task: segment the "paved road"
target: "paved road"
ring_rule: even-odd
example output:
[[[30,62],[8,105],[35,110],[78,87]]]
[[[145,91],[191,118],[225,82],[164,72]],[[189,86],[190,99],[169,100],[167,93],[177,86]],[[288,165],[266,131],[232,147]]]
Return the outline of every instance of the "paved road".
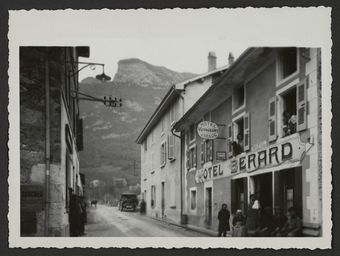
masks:
[[[118,211],[117,207],[110,207],[102,205],[98,205],[97,208],[90,208],[88,214],[88,222],[85,228],[86,236],[93,237],[136,237],[140,236],[147,237],[190,237],[207,236],[200,233],[180,227],[152,219],[146,216],[142,216],[137,212],[122,212]]]

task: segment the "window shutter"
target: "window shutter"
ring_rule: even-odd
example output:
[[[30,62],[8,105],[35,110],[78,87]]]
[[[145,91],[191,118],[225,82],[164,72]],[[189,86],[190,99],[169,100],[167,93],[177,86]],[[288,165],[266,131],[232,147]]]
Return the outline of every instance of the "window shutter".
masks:
[[[212,161],[213,161],[214,151],[214,147],[213,149],[214,143],[213,139],[212,141],[211,139],[209,142],[209,160]]]
[[[190,151],[188,148],[187,152],[186,157],[187,155],[186,163],[186,167],[188,171],[190,168]]]
[[[269,136],[269,141],[271,141],[276,140],[277,136],[277,124],[276,126],[277,119],[276,100],[276,96],[275,96],[269,100],[269,111],[268,115],[269,131],[268,130]]]
[[[167,144],[168,143],[164,142],[164,149],[163,162],[164,166],[166,164],[167,154],[167,149],[166,151],[167,147],[166,148]]]
[[[174,135],[169,135],[168,138],[168,159],[171,160],[175,159],[174,153],[175,149],[174,150],[175,144],[174,146],[175,141],[174,139]]]
[[[303,82],[297,85],[297,127],[297,131],[301,131],[306,129],[307,127],[307,119],[306,121],[307,116],[306,105],[307,105],[306,96],[306,86],[307,80],[306,78]]]
[[[195,146],[193,150],[193,167],[196,168],[197,166],[197,147]]]
[[[204,151],[205,147],[205,142],[203,139],[201,142],[201,164],[204,165],[205,161],[205,151],[204,153],[205,149]]]
[[[250,116],[249,112],[245,114],[244,119],[244,139],[243,137],[244,141],[244,151],[248,151],[250,148]]]
[[[227,137],[228,149],[228,156],[229,158],[233,156],[233,149],[232,144],[233,140],[232,131],[232,123],[228,125]]]

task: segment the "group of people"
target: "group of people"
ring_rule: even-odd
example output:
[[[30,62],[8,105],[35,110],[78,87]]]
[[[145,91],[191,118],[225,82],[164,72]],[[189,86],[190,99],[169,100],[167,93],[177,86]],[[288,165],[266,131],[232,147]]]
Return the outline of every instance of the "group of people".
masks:
[[[243,215],[242,210],[238,209],[232,219],[232,227],[230,227],[230,218],[231,216],[226,204],[223,204],[221,209],[218,214],[219,226],[218,236],[226,236],[227,232],[230,232],[232,237],[242,237],[246,236],[255,237],[296,237],[302,235],[302,220],[298,216],[294,207],[290,207],[286,215],[284,215],[282,209],[279,207],[275,207],[275,212],[273,216],[271,207],[268,206],[263,209],[260,208],[260,204],[253,193],[250,197],[250,201],[246,216]]]
[[[85,199],[81,196],[79,196],[75,194],[71,194],[70,197],[69,208],[70,236],[81,236],[86,235],[85,230],[85,225],[87,221],[87,204]]]

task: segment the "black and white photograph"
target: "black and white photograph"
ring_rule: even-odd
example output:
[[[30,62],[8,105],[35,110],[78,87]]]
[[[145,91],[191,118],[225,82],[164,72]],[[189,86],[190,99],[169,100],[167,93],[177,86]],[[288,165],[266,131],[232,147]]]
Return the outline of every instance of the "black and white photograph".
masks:
[[[9,213],[10,247],[168,247],[281,248],[331,248],[331,114],[331,56],[330,7],[306,8],[183,9],[145,10],[42,10],[10,11],[9,28]]]

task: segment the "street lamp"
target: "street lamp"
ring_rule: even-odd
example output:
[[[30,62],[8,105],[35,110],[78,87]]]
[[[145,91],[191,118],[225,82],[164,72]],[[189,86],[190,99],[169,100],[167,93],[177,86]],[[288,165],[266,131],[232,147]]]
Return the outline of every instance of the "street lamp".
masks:
[[[79,100],[84,100],[91,101],[100,102],[104,103],[105,106],[112,107],[122,107],[122,99],[120,99],[104,96],[104,98],[103,99],[92,96],[79,91],[78,87],[74,92],[76,94],[75,98]],[[69,73],[69,77],[73,77],[77,75],[79,72],[88,67],[95,69],[95,66],[101,66],[102,68],[102,73],[95,76],[97,77],[95,78],[103,82],[111,81],[111,77],[105,74],[104,67],[105,64],[100,63],[88,62],[67,62],[74,65],[77,64],[83,64],[85,65],[76,71],[72,72]],[[83,97],[79,97],[80,94]]]

